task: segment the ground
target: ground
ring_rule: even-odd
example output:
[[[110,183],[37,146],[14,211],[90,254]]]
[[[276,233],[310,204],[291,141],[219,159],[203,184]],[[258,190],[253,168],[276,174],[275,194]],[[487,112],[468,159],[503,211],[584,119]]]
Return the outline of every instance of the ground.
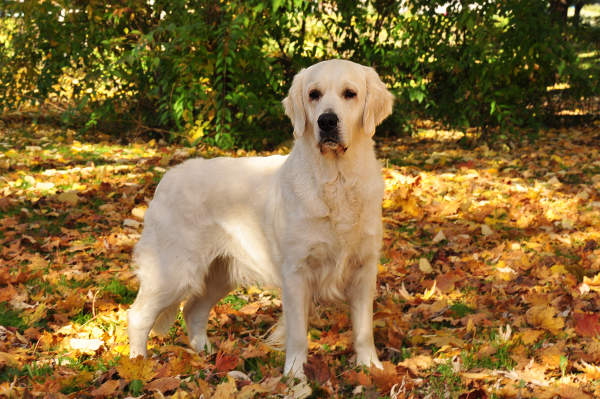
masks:
[[[352,369],[352,340],[346,307],[320,306],[312,319],[309,334],[311,357],[305,368],[314,397],[472,398],[591,398],[600,396],[600,167],[598,126],[543,130],[537,139],[482,144],[472,150],[461,145],[456,136],[423,124],[414,138],[376,140],[386,186],[383,221],[385,229],[374,310],[375,338],[385,370]],[[204,147],[192,149],[153,140],[120,145],[110,136],[96,132],[80,136],[75,131],[24,122],[0,125],[0,394],[9,397],[141,397],[206,398],[297,397],[310,390],[281,378],[284,354],[267,348],[261,339],[282,313],[279,292],[255,287],[233,292],[213,310],[210,333],[220,352],[206,359],[188,349],[184,322],[180,316],[168,336],[150,338],[152,358],[128,360],[126,312],[136,296],[137,283],[132,272],[131,253],[143,227],[143,214],[158,182],[168,168],[191,157],[269,155]],[[283,146],[273,153],[287,153]]]

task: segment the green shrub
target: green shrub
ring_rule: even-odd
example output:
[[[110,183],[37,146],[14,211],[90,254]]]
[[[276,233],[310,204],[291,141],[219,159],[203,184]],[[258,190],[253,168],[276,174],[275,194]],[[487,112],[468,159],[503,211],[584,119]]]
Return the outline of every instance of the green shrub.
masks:
[[[510,133],[515,126],[534,132],[553,111],[554,93],[546,89],[558,83],[569,84],[568,94],[575,99],[598,96],[597,58],[581,61],[577,52],[587,51],[597,31],[590,27],[571,29],[563,20],[554,16],[546,2],[533,0],[508,0],[500,2],[485,0],[414,0],[407,10],[394,0],[358,2],[343,0],[332,3],[275,0],[259,1],[123,0],[119,2],[69,0],[51,1],[26,0],[22,2],[0,2],[0,15],[4,15],[0,28],[0,108],[14,109],[24,102],[52,100],[54,104],[67,110],[60,115],[65,123],[83,123],[87,129],[103,124],[138,133],[148,131],[166,135],[171,139],[183,135],[191,146],[203,142],[226,148],[237,146],[256,149],[291,138],[291,129],[280,104],[298,70],[323,59],[344,58],[375,67],[399,100],[394,112],[378,133],[399,134],[410,130],[410,119],[418,115],[441,121],[451,128],[477,127],[485,136]],[[447,15],[435,12],[437,6],[447,4]]]

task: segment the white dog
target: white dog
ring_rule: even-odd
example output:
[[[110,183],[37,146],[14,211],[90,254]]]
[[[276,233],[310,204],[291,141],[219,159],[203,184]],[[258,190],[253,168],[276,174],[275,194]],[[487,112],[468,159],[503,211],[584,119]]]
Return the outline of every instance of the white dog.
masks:
[[[195,350],[213,352],[206,330],[209,313],[215,304],[239,285],[255,284],[281,287],[286,341],[285,372],[301,376],[308,352],[307,332],[309,308],[316,301],[347,301],[350,308],[357,363],[381,367],[373,341],[372,316],[378,259],[382,236],[381,205],[384,187],[380,166],[374,154],[372,137],[378,124],[391,113],[393,98],[374,70],[348,61],[332,60],[319,63],[302,71],[295,77],[288,96],[283,102],[286,113],[293,123],[295,143],[290,155],[261,158],[219,158],[210,160],[194,159],[175,167],[164,176],[145,215],[146,226],[133,254],[141,286],[136,300],[128,314],[128,327],[131,357],[147,354],[147,339],[149,332],[166,333],[176,316],[182,300],[187,300],[183,312],[191,345]]]

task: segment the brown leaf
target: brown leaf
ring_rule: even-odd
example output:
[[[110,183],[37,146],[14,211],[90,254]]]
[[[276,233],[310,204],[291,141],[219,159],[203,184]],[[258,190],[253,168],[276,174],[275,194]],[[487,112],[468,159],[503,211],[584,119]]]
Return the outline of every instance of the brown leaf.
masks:
[[[10,208],[12,204],[11,200],[7,197],[0,197],[0,209],[4,212],[5,212]]]
[[[458,399],[487,399],[488,397],[487,392],[483,389],[478,389],[465,393],[464,393],[459,396]]]
[[[119,386],[119,381],[117,380],[108,380],[98,388],[90,392],[90,396],[91,395],[95,397],[111,397],[115,391]]]
[[[157,379],[147,384],[143,388],[143,390],[152,391],[158,391],[162,393],[167,391],[171,391],[177,389],[181,383],[181,381],[179,378],[171,377],[166,377],[164,378]]]
[[[574,313],[573,318],[575,330],[580,336],[585,337],[597,337],[600,332],[600,314],[588,313]]]
[[[315,356],[309,356],[307,363],[304,363],[303,366],[304,372],[308,380],[316,382],[320,385],[325,384],[331,378],[331,374],[327,364],[324,361],[322,355],[317,355]]]
[[[41,333],[39,328],[35,327],[30,327],[24,331],[24,336],[30,340],[38,340],[41,336],[42,338],[42,333]]]

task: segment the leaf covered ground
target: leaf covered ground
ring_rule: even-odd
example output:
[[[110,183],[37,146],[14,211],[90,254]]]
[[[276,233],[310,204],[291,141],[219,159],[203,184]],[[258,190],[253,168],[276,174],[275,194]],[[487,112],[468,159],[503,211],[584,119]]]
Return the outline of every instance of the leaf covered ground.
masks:
[[[342,306],[320,306],[311,320],[309,335],[311,356],[305,368],[314,397],[472,398],[599,398],[600,394],[600,136],[598,126],[544,131],[536,141],[463,149],[452,137],[424,128],[416,138],[378,140],[377,147],[386,184],[383,221],[385,229],[374,310],[376,343],[385,369],[352,369],[352,340],[348,311]],[[108,135],[79,136],[73,131],[41,125],[0,125],[0,395],[7,397],[86,397],[207,398],[298,397],[310,390],[281,378],[284,354],[267,348],[261,339],[282,313],[279,292],[255,286],[229,294],[211,313],[210,335],[219,349],[218,355],[202,358],[188,348],[184,322],[180,316],[168,336],[149,339],[152,358],[128,360],[126,312],[136,296],[137,284],[132,272],[131,253],[143,227],[143,214],[158,182],[168,168],[191,157],[269,155],[242,152],[226,153],[214,148],[191,149],[154,141],[121,145]],[[285,146],[274,153],[287,153]]]

